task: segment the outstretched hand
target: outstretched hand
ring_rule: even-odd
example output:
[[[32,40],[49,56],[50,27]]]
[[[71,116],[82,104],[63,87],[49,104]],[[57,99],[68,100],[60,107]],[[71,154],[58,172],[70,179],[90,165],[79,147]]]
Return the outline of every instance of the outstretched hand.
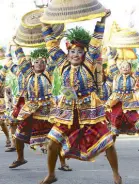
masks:
[[[102,16],[101,22],[104,23],[105,23],[106,18],[110,16],[111,14],[111,10],[109,9],[106,10],[106,14],[103,18]]]
[[[105,17],[109,17],[111,15],[111,11],[112,10],[108,9],[107,8]]]
[[[12,39],[13,46],[18,46],[20,45],[15,42],[16,36],[13,36]]]

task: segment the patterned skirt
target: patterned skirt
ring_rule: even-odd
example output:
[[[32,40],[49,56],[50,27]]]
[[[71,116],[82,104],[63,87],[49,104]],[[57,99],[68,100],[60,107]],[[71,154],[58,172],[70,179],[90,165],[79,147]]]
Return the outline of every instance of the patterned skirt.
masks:
[[[107,116],[111,123],[111,131],[112,131],[114,135],[125,134],[129,134],[138,132],[139,128],[138,130],[139,122],[139,114],[134,110],[128,111],[125,113],[123,112],[122,107],[122,103],[121,102],[117,103],[114,107],[113,105],[112,112],[108,114],[106,113]]]
[[[16,119],[21,109],[25,103],[25,101],[24,97],[20,97],[17,104],[14,109],[12,115],[13,113],[13,115]]]
[[[93,161],[95,157],[108,148],[113,145],[113,138],[112,134],[108,129],[106,123],[102,123],[100,122],[96,124],[92,125],[86,125],[82,128],[81,129],[78,120],[78,114],[76,109],[74,112],[74,119],[73,124],[70,129],[69,129],[67,125],[62,124],[59,126],[54,125],[48,135],[48,138],[58,143],[62,146],[61,153],[64,157],[69,158],[73,158],[85,161]]]
[[[45,120],[38,120],[33,118],[32,115],[31,116],[27,118],[19,124],[16,130],[15,137],[19,139],[20,140],[24,141],[26,143],[30,144],[31,146],[38,145],[42,146],[43,144],[47,143],[48,139],[47,140],[47,135],[50,131],[52,127],[52,124]]]

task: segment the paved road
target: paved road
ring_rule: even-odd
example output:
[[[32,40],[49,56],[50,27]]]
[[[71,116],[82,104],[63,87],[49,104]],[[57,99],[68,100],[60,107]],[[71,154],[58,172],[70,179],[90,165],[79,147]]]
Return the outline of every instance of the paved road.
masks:
[[[16,169],[9,169],[8,166],[12,161],[16,159],[16,152],[10,153],[4,153],[4,144],[5,137],[0,133],[0,184],[6,184],[4,183],[13,184],[33,184],[37,183],[44,178],[47,173],[46,160],[46,155],[40,153],[39,151],[35,152],[29,149],[28,145],[25,148],[26,159],[28,160],[28,163]],[[102,153],[94,163],[89,162],[85,162],[69,159],[68,164],[73,168],[73,172],[65,172],[57,170],[56,174],[58,178],[57,184],[108,184],[113,183],[112,174],[111,169],[106,159]],[[117,141],[116,146],[119,158],[119,166],[121,174],[123,178],[123,183],[128,184],[139,184],[139,150],[138,152],[139,146],[139,138],[132,136],[133,137],[129,136],[125,137],[120,137]],[[59,165],[59,161],[57,167],[57,169]]]

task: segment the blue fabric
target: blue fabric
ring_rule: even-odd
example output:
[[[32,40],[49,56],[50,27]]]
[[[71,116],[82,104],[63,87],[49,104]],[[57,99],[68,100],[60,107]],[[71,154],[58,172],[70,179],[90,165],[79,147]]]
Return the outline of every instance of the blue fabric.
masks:
[[[66,80],[67,78],[70,74],[70,68],[71,70],[70,66],[63,74],[63,82],[65,87],[66,85]]]
[[[95,30],[95,32],[104,33],[104,26],[102,26],[96,25],[94,32]]]
[[[131,89],[132,91],[131,79],[129,75],[127,78],[126,85],[126,89],[130,91]]]
[[[20,53],[24,53],[22,48],[20,48],[15,51],[16,56]]]
[[[39,97],[41,98],[45,98],[43,85],[41,77],[39,75],[38,80],[38,81],[40,88],[40,93],[39,91],[40,95]]]
[[[24,68],[23,66],[23,69],[21,65],[20,67],[22,68],[22,74],[23,72],[23,74],[27,72],[27,70],[31,68],[31,63],[27,63],[25,66]]]
[[[63,51],[62,50],[58,50],[52,57],[51,55],[52,60],[56,61],[63,55],[65,55]]]
[[[52,28],[51,28],[47,29],[47,30],[43,32],[43,36],[45,36],[49,35],[53,32]]]
[[[123,76],[121,76],[119,80],[118,86],[118,90],[122,90],[121,87],[122,89],[123,83]]]
[[[79,91],[81,91],[82,92],[85,88],[83,79],[81,74],[79,70],[78,70],[77,74],[77,78],[81,80],[80,81],[79,84],[80,82]]]

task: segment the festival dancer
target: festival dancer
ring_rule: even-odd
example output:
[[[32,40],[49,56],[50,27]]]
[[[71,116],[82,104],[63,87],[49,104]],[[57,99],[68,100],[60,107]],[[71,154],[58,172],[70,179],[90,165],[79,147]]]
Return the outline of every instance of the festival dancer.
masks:
[[[3,67],[0,71],[0,125],[5,135],[7,140],[6,141],[6,145],[4,146],[9,147],[11,146],[11,144],[9,132],[6,121],[5,120],[5,114],[6,108],[4,99],[5,83],[6,71],[7,73],[9,62],[10,64],[11,56],[10,58],[8,54],[6,58],[7,62],[7,64],[5,60],[5,63]],[[9,53],[10,49],[10,45],[7,50]]]
[[[12,41],[8,44],[10,44],[10,48],[9,50],[8,57],[12,58],[11,59],[9,62],[9,68],[8,68],[11,73],[17,77],[17,92],[15,96],[14,101],[12,103],[12,111],[10,111],[10,113],[8,117],[8,118],[10,121],[10,130],[12,135],[12,139],[11,146],[6,149],[5,152],[12,152],[16,150],[15,144],[15,140],[14,136],[17,126],[17,120],[12,118],[14,117],[10,114],[13,114],[16,118],[18,114],[23,105],[24,105],[25,101],[24,97],[24,93],[22,93],[22,92],[24,88],[25,79],[24,76],[26,75],[23,75],[22,70],[20,70],[18,65],[13,63],[13,59],[11,53],[11,47],[15,45],[13,41]],[[17,60],[20,59],[20,56],[18,59],[18,55],[17,57]],[[9,81],[9,85],[11,86],[11,84]],[[24,74],[25,72],[27,70],[24,70]],[[6,75],[8,76],[8,72]],[[30,65],[31,67],[31,62]],[[14,112],[13,110],[14,107]],[[18,104],[17,102],[18,100]]]
[[[55,124],[49,133],[47,137],[51,139],[48,146],[48,174],[40,184],[48,184],[57,181],[57,178],[55,176],[55,167],[57,159],[58,154],[61,150],[62,155],[68,158],[72,158],[79,159],[85,161],[93,161],[95,157],[101,153],[101,152],[106,151],[107,157],[113,171],[114,183],[121,183],[122,181],[118,169],[118,162],[116,153],[111,132],[108,129],[105,120],[105,114],[103,104],[97,95],[98,93],[97,84],[94,75],[95,67],[98,59],[100,55],[100,48],[103,36],[104,30],[105,20],[110,12],[108,11],[106,16],[102,18],[100,22],[97,23],[94,34],[92,40],[89,34],[84,29],[76,27],[75,29],[71,29],[67,35],[67,42],[68,56],[60,49],[58,41],[54,38],[53,32],[50,25],[42,24],[42,29],[44,37],[46,42],[46,46],[53,60],[57,61],[58,68],[63,78],[63,94],[62,98],[58,101],[58,106],[52,109],[50,118],[55,122]]]
[[[7,125],[6,121],[5,123],[5,117],[4,119],[5,116],[4,115],[6,107],[5,108],[4,93],[4,86],[2,85],[3,83],[2,81],[2,84],[0,86],[0,125],[2,129],[2,130],[4,133],[6,137],[6,143],[5,147],[10,147],[11,145],[10,136],[9,135],[9,131]],[[1,70],[0,72],[1,74]]]
[[[16,140],[17,160],[12,163],[9,167],[10,168],[15,168],[28,162],[24,158],[24,143],[28,143],[32,147],[36,145],[42,146],[44,144],[48,142],[47,135],[52,127],[52,124],[47,121],[49,117],[50,108],[53,104],[52,96],[51,91],[51,80],[49,76],[49,74],[46,69],[45,71],[48,56],[49,56],[47,51],[45,48],[37,49],[32,52],[31,53],[31,57],[34,63],[33,68],[30,62],[26,60],[24,53],[22,49],[22,48],[17,46],[16,50],[15,52],[18,59],[18,64],[19,68],[24,76],[24,79],[26,79],[24,83],[24,88],[21,94],[19,95],[22,96],[24,92],[25,94],[26,92],[26,99],[25,103],[21,109],[19,110],[17,107],[17,111],[14,111],[14,116],[17,117],[18,126],[15,134]],[[71,169],[66,165],[65,160],[62,156],[60,159],[61,164],[61,168],[65,171],[71,171]],[[19,101],[17,105],[20,105]]]
[[[111,130],[114,136],[113,139],[116,140],[116,136],[117,136],[122,133],[126,133],[126,134],[138,132],[138,114],[137,112],[139,108],[139,99],[137,95],[137,91],[138,87],[137,82],[138,84],[137,56],[133,48],[134,47],[138,47],[138,34],[134,31],[129,30],[131,29],[120,29],[117,23],[115,23],[114,21],[112,31],[113,29],[109,43],[107,44],[111,46],[112,47],[108,47],[109,51],[108,62],[112,65],[117,65],[117,70],[115,67],[114,74],[113,78],[114,77],[111,82],[112,95],[109,98],[105,105],[107,111],[106,113],[111,125]],[[134,72],[137,71],[136,73]]]
[[[11,146],[6,148],[5,152],[12,152],[16,151],[15,144],[15,140],[13,136],[15,130],[14,130],[12,125],[11,127],[11,115],[10,115],[12,111],[13,107],[13,96],[11,86],[9,86],[6,84],[4,96],[6,108],[5,117],[6,122],[10,123],[9,124],[9,129],[12,137],[11,140]],[[10,80],[13,80],[11,77]],[[6,79],[7,81],[7,78]],[[11,81],[10,82],[11,84]]]
[[[111,129],[114,135],[114,140],[116,140],[116,136],[117,136],[122,132],[127,133],[132,131],[133,133],[138,132],[139,128],[139,115],[137,111],[138,109],[139,111],[139,99],[136,94],[136,92],[138,89],[138,83],[137,76],[133,75],[132,70],[132,62],[130,61],[131,62],[124,60],[119,64],[119,69],[120,73],[115,76],[113,82],[113,92],[111,96],[109,98],[105,105],[108,110],[111,110],[110,114],[110,118],[112,126]]]

